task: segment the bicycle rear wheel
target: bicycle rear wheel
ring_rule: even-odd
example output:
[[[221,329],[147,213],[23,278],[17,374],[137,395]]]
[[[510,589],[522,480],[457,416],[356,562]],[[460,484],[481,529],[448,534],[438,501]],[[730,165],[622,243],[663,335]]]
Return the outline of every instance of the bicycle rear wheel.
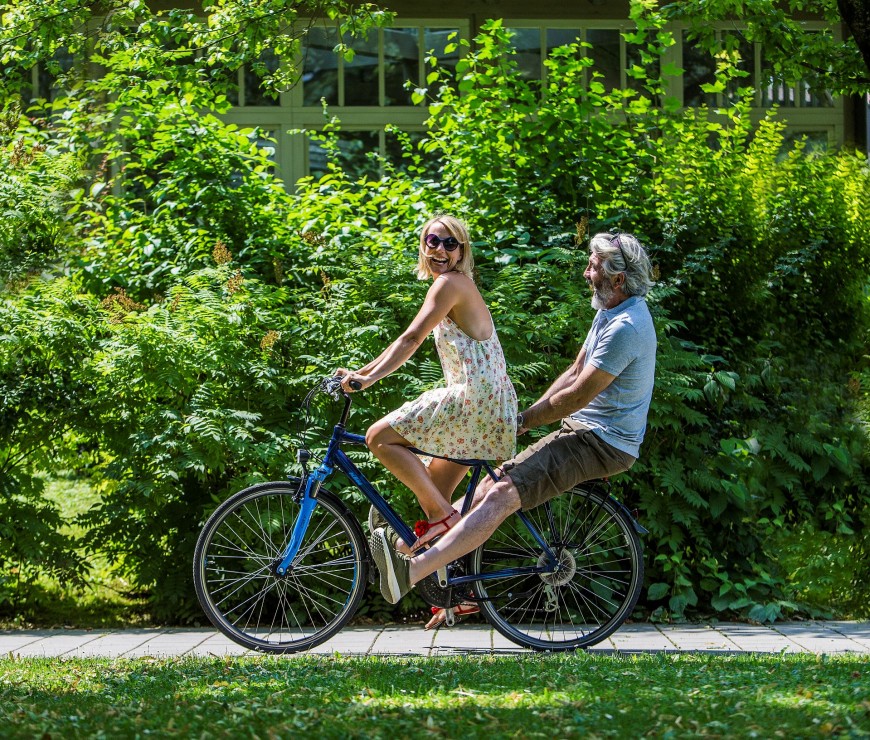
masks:
[[[193,573],[197,596],[203,609],[214,626],[234,641],[248,648],[265,652],[284,653],[307,650],[329,639],[347,623],[358,607],[366,585],[368,564],[365,539],[359,524],[341,501],[328,491],[320,490],[310,523],[297,555],[286,576],[278,576],[274,569],[289,541],[300,507],[293,497],[299,481],[260,484],[239,492],[222,504],[207,521],[199,537],[194,556]]]
[[[565,651],[594,645],[613,633],[632,612],[643,585],[642,546],[630,515],[610,496],[593,488],[576,488],[526,513],[557,559],[559,567],[555,572],[505,576],[475,582],[473,589],[490,624],[510,640],[536,650]],[[510,516],[488,541],[470,556],[470,573],[477,574],[547,565],[544,550],[518,516]]]

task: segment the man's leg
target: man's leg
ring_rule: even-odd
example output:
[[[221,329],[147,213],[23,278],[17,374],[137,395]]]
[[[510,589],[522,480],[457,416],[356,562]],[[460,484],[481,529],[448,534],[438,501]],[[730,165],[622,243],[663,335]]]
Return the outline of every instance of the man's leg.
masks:
[[[487,487],[482,491],[482,498],[461,521],[446,533],[431,547],[411,559],[409,573],[411,585],[416,583],[432,573],[472,551],[484,543],[507,517],[521,508],[519,493],[508,476]]]

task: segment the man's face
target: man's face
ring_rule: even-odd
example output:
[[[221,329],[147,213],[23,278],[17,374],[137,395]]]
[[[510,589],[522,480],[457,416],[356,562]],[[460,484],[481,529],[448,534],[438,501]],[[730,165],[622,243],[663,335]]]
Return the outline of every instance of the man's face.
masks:
[[[593,291],[591,303],[593,308],[598,309],[606,309],[612,307],[615,292],[614,287],[610,280],[605,275],[601,262],[601,258],[593,252],[590,256],[586,270],[584,272],[584,277]]]

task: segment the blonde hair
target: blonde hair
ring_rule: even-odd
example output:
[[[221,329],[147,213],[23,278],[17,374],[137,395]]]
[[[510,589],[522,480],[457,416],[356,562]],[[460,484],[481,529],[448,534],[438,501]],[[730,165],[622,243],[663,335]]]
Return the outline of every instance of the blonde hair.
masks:
[[[421,231],[418,250],[417,276],[421,281],[432,277],[432,273],[425,255],[425,238],[434,224],[439,223],[445,228],[450,235],[460,242],[461,256],[454,269],[464,274],[473,280],[474,262],[467,226],[462,220],[450,215],[438,215],[428,220],[424,225]]]

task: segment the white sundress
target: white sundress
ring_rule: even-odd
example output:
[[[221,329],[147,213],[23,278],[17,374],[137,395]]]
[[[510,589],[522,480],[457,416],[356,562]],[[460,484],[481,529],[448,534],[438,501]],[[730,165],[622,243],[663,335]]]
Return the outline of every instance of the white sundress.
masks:
[[[418,449],[438,455],[467,459],[504,460],[514,457],[516,446],[517,397],[507,372],[505,359],[494,326],[491,336],[485,340],[476,340],[466,335],[452,319],[445,317],[433,330],[437,350],[447,385],[425,392],[415,400],[406,403],[385,417],[394,430]]]

